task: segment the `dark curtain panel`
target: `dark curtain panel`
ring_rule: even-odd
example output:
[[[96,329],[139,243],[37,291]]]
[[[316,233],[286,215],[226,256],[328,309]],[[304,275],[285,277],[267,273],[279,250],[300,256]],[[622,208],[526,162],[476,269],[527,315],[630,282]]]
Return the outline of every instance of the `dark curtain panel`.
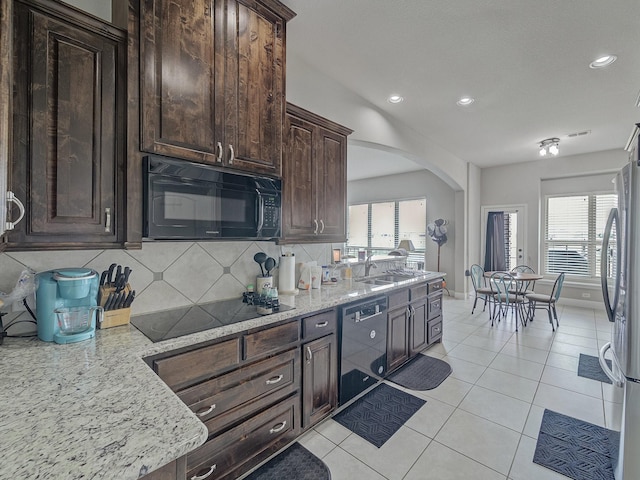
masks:
[[[506,251],[504,225],[504,212],[489,212],[487,222],[486,239],[485,246],[486,244],[484,267],[484,271],[502,271],[506,270]]]

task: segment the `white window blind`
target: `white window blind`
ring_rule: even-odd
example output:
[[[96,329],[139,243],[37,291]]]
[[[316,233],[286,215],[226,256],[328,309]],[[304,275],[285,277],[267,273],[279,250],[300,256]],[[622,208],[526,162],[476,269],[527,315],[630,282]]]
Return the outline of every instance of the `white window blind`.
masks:
[[[351,205],[348,208],[348,231],[347,250],[354,254],[358,249],[363,248],[374,254],[385,254],[396,248],[401,239],[409,239],[414,243],[415,251],[409,253],[408,262],[424,262],[426,243],[426,198],[410,200],[402,200]]]
[[[603,233],[608,214],[611,208],[616,206],[617,198],[616,194],[608,193],[604,194],[590,194],[555,196],[546,196],[546,217],[544,239],[544,272],[548,274],[558,274],[562,272],[573,276],[594,278],[600,276],[600,258]]]

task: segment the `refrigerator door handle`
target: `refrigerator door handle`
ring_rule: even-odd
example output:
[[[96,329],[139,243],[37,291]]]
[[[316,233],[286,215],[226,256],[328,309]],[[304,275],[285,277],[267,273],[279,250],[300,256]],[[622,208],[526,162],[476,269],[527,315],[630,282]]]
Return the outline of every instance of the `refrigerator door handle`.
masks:
[[[617,208],[611,208],[604,232],[601,253],[601,263],[600,267],[601,281],[601,285],[606,313],[610,322],[615,322],[615,317],[619,296],[620,260],[621,251],[619,243],[616,247],[616,271],[613,302],[611,304],[608,287],[608,259],[609,246],[613,224],[619,225],[619,217]],[[618,237],[618,232],[616,232],[616,241]]]
[[[609,377],[615,386],[622,387],[624,384],[624,379],[618,378],[609,367],[605,359],[605,355],[608,350],[611,349],[611,342],[608,342],[600,349],[598,357],[600,365],[605,374]],[[617,362],[614,354],[612,364]]]

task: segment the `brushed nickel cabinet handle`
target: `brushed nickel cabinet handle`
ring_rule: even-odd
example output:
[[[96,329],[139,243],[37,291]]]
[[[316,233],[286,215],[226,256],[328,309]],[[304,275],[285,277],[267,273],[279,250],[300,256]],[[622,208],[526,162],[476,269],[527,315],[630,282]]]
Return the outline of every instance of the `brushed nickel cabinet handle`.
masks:
[[[285,377],[281,374],[276,377],[272,377],[272,378],[266,380],[266,384],[268,385],[277,384]]]
[[[207,415],[213,411],[216,407],[216,404],[213,404],[204,410],[200,410],[197,412],[196,413],[197,416],[202,417]]]
[[[286,426],[287,423],[288,422],[284,421],[282,422],[276,426],[272,427],[269,431],[270,434],[277,433],[283,430]]]
[[[22,220],[25,214],[25,208],[21,201],[16,197],[12,191],[6,191],[6,201],[9,203],[13,203],[17,205],[19,209],[20,213],[18,218],[15,222],[6,221],[5,230],[10,230],[14,229],[17,224]]]
[[[320,222],[321,226],[320,233],[321,235],[324,231],[325,227],[323,220],[321,218]]]
[[[316,323],[315,326],[317,328],[323,328],[327,326],[328,326],[329,321],[325,321],[321,323]]]
[[[191,480],[203,480],[207,478],[216,470],[217,464],[213,464],[205,474],[201,475],[195,475],[191,477]]]
[[[107,233],[111,233],[111,208],[106,206],[105,211],[106,218],[105,223],[105,230],[103,230]]]
[[[230,155],[229,156],[229,163],[230,165],[233,164],[235,157],[234,149],[232,144],[229,144]]]
[[[309,362],[311,361],[313,357],[312,356],[312,352],[309,346],[307,346],[306,349],[306,358],[307,362]]]
[[[222,143],[221,142],[217,142],[217,148],[218,154],[217,152],[216,160],[218,163],[222,163],[223,151]]]
[[[315,226],[313,234],[316,235],[318,234],[318,228],[319,228],[317,219],[314,219],[314,224]]]

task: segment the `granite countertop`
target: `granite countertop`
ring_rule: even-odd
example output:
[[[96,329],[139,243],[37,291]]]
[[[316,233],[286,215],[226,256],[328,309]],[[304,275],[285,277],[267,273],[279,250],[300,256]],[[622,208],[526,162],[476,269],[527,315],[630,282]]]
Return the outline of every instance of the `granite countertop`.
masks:
[[[318,290],[303,291],[296,296],[281,296],[281,302],[297,308],[290,310],[153,344],[132,325],[97,331],[95,338],[74,344],[60,345],[29,339],[6,338],[0,349],[0,405],[0,449],[3,453],[3,460],[0,464],[0,478],[81,479],[104,479],[133,480],[164,465],[189,452],[206,441],[208,431],[204,425],[155,374],[144,361],[144,357],[211,340],[378,294],[410,284],[443,277],[443,273],[427,272],[421,275],[387,286],[373,286],[346,280],[333,285],[324,285]]]

